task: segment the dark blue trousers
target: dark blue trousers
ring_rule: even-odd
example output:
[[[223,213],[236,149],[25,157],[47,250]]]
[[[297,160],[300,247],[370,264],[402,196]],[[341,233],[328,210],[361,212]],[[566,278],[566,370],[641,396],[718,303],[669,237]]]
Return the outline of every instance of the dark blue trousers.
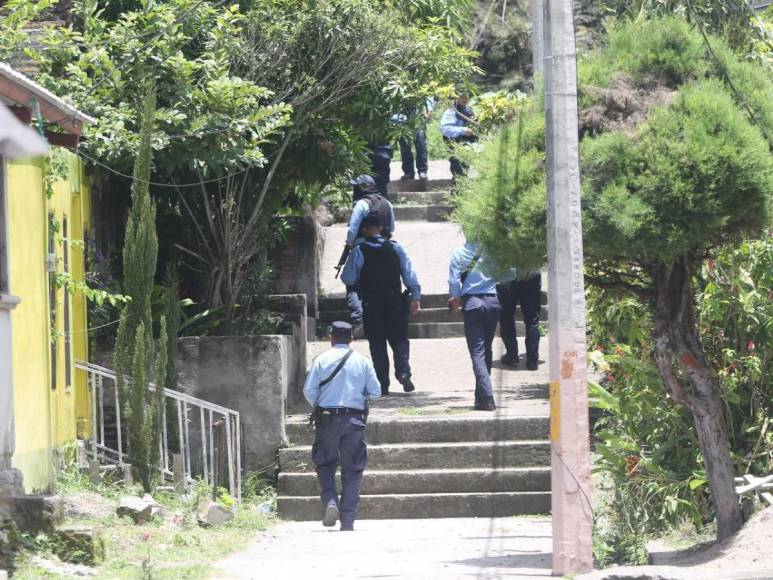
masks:
[[[482,403],[493,396],[490,375],[493,360],[492,347],[501,310],[499,302],[496,296],[488,297],[465,297],[463,309],[465,335],[471,359],[476,383],[475,394],[475,403]]]
[[[359,501],[361,480],[367,464],[367,447],[365,437],[365,424],[360,414],[331,415],[326,425],[318,424],[315,430],[315,441],[312,448],[312,460],[316,467],[323,510],[333,502],[339,506],[341,527],[352,526],[356,515]],[[338,464],[340,464],[342,485],[340,501],[337,493],[335,477]]]
[[[500,319],[500,333],[507,353],[511,355],[517,355],[519,351],[516,338],[515,315],[517,305],[520,303],[525,329],[525,347],[527,360],[537,361],[539,357],[539,342],[540,338],[539,323],[541,304],[541,274],[522,281],[514,281],[498,285],[497,290],[498,296],[502,309]]]
[[[390,367],[387,346],[387,342],[392,350],[396,377],[410,376],[411,372],[409,360],[410,350],[408,335],[408,307],[402,294],[392,294],[388,295],[363,295],[363,317],[365,334],[368,340],[372,361],[381,386],[382,395],[389,391],[390,381],[389,373]]]
[[[423,127],[415,130],[414,142],[416,150],[415,164],[417,173],[426,173],[428,170],[428,158],[426,133]],[[402,170],[404,175],[415,176],[414,167],[414,157],[410,141],[406,137],[401,137],[399,141],[402,163]]]

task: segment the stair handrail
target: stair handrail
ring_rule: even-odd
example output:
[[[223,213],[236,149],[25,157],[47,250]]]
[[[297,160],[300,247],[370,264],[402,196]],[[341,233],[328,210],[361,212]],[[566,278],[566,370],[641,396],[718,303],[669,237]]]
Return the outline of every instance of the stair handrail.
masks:
[[[241,500],[242,458],[240,412],[180,391],[163,387],[164,399],[174,401],[177,410],[179,447],[183,461],[184,478],[187,483],[194,483],[197,477],[214,486],[216,482],[215,463],[221,460],[222,446],[215,447],[215,419],[222,419],[225,432],[225,446],[228,476],[228,492],[237,500]],[[75,360],[76,369],[87,373],[91,407],[92,423],[90,438],[92,458],[97,461],[117,464],[123,466],[127,455],[124,451],[120,399],[115,383],[117,375],[113,370],[90,362]],[[105,379],[113,381],[113,397],[116,410],[116,447],[111,447],[105,435]],[[169,437],[167,419],[167,404],[163,406],[162,431],[159,443],[162,476],[171,480],[176,476],[172,469],[172,455],[169,448]],[[194,469],[192,462],[192,447],[189,410],[199,408],[200,455],[194,462],[201,458],[200,469]],[[154,392],[158,387],[150,381],[147,388]]]

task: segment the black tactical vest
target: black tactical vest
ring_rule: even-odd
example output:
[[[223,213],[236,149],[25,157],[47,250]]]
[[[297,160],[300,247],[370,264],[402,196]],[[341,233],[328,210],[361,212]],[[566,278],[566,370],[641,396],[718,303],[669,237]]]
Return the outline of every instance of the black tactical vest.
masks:
[[[359,247],[363,255],[364,263],[360,273],[359,284],[361,292],[365,295],[384,294],[398,294],[402,291],[401,276],[401,268],[399,256],[394,248],[393,243],[385,240],[381,246],[374,247],[367,243],[361,243]],[[367,239],[373,242],[373,237]]]
[[[368,203],[369,209],[368,217],[375,216],[381,226],[381,234],[387,237],[389,237],[390,208],[389,203],[384,197],[377,193],[370,193],[359,198],[364,200]],[[362,237],[362,227],[358,233],[358,237]]]

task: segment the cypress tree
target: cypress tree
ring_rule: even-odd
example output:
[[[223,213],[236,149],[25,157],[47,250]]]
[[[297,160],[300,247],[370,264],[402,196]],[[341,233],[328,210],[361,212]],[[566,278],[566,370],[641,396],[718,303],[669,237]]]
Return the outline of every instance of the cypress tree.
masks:
[[[142,485],[145,492],[150,492],[160,471],[158,450],[162,416],[163,390],[167,375],[167,335],[165,317],[161,319],[158,349],[153,339],[153,324],[151,312],[151,300],[157,263],[158,243],[156,228],[156,207],[149,194],[152,152],[151,144],[156,105],[155,87],[151,82],[143,95],[140,105],[141,130],[139,148],[133,171],[132,206],[127,223],[123,252],[124,293],[132,299],[124,309],[116,341],[116,356],[117,386],[123,409],[128,455],[135,477]],[[149,382],[154,379],[158,386],[154,394],[149,388]]]

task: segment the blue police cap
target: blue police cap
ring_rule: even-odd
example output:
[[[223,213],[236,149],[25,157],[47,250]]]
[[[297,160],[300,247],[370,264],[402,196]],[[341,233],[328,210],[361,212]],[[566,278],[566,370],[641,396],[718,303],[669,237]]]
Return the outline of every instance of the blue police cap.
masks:
[[[364,189],[375,188],[376,186],[375,180],[371,176],[366,174],[363,174],[350,181],[350,185],[358,187]]]
[[[352,337],[352,325],[346,322],[340,321],[333,321],[330,328],[331,335],[340,338],[346,339]]]

